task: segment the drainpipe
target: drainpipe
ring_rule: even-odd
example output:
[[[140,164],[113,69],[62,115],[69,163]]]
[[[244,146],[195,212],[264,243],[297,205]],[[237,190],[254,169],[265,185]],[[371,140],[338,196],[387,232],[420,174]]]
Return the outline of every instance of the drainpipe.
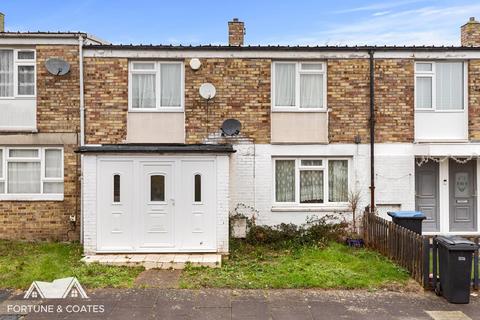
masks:
[[[83,49],[84,39],[81,34],[79,37],[79,90],[80,96],[79,100],[80,116],[80,146],[84,146],[85,142],[85,119],[84,90],[84,85],[83,62]],[[83,243],[84,226],[83,219],[84,214],[83,212],[84,208],[83,203],[83,155],[78,155],[79,159],[77,157],[77,166],[80,161],[80,170],[78,170],[80,175],[79,177],[80,189],[80,243],[84,244]],[[78,198],[78,192],[77,195]]]
[[[369,50],[370,74],[370,193],[371,197],[370,202],[370,212],[373,213],[375,209],[375,163],[374,159],[375,149],[375,107],[374,103],[375,99],[374,94],[374,50]]]
[[[80,146],[84,146],[85,142],[85,137],[84,132],[85,128],[84,119],[84,114],[85,110],[84,105],[84,87],[83,64],[83,47],[84,39],[82,35],[80,35],[79,38],[79,79],[80,101]]]

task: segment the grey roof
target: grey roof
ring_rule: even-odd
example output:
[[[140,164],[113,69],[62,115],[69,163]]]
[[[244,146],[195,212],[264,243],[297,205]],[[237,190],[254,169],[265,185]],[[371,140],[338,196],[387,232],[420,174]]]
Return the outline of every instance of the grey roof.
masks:
[[[82,146],[75,151],[79,153],[231,153],[235,152],[231,144],[227,144],[106,144],[102,145]]]
[[[86,45],[85,47],[89,49],[116,50],[120,49],[131,50],[210,50],[252,51],[269,51],[273,50],[284,51],[370,51],[368,50],[384,51],[388,50],[409,51],[415,50],[422,51],[440,51],[463,50],[480,50],[480,47],[468,46],[394,46],[379,46],[375,45],[349,46],[328,45],[320,46],[308,46],[270,45],[254,45],[240,46],[218,45],[168,45],[160,44],[156,45],[152,44],[108,44],[106,45]]]

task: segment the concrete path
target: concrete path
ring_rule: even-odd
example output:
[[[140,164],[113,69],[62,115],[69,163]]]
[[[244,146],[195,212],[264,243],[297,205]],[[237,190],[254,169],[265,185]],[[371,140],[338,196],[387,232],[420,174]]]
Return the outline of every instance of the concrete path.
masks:
[[[447,303],[444,299],[431,293],[400,293],[384,291],[371,292],[365,291],[280,290],[223,290],[137,289],[122,290],[118,289],[103,289],[88,292],[90,298],[85,300],[34,301],[22,300],[22,296],[11,296],[0,304],[0,315],[9,306],[20,304],[38,304],[46,308],[52,307],[54,312],[45,311],[14,316],[10,315],[4,319],[119,319],[206,319],[210,320],[221,319],[312,319],[359,319],[420,319],[431,320],[480,319],[480,297],[473,297],[469,305],[455,305]]]

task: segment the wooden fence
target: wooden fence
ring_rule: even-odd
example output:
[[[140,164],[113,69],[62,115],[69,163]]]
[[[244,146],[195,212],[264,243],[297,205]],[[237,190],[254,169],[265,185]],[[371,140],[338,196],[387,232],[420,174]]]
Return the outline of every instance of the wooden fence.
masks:
[[[364,241],[366,246],[377,251],[408,270],[412,277],[427,289],[434,290],[438,280],[438,248],[435,236],[422,236],[405,228],[384,219],[374,214],[366,212],[363,218],[363,225]],[[474,253],[473,259],[472,282],[473,289],[479,290],[479,248]],[[478,245],[480,242],[480,236],[465,237]]]
[[[364,240],[367,247],[374,249],[406,269],[407,269],[413,278],[420,283],[423,284],[424,275],[423,250],[424,241],[422,236],[405,228],[395,224],[371,213],[365,213],[363,220]]]

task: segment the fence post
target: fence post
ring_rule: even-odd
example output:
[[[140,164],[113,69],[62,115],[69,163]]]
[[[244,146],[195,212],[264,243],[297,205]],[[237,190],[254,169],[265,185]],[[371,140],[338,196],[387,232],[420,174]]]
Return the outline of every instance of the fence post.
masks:
[[[430,288],[429,278],[430,278],[429,270],[430,268],[430,242],[428,237],[423,237],[423,245],[422,249],[423,253],[423,284],[424,288]]]
[[[479,251],[478,247],[479,243],[479,239],[477,236],[474,240],[477,247],[475,251],[474,252],[474,267],[473,265],[474,273],[474,289],[477,290],[478,290],[479,286]]]

